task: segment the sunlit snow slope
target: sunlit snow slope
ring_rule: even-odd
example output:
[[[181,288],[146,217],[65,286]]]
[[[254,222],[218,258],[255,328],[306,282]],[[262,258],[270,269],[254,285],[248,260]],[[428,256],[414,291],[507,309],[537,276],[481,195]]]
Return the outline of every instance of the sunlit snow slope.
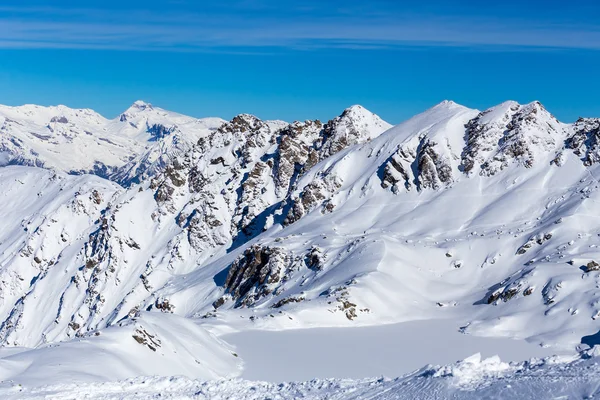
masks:
[[[0,342],[6,346],[40,348],[0,359],[0,370],[18,371],[1,365],[5,362],[21,365],[59,342],[67,355],[83,341],[99,348],[109,342],[135,348],[142,358],[159,352],[151,340],[159,340],[179,355],[184,346],[199,369],[185,369],[189,377],[232,376],[240,371],[231,349],[210,334],[249,330],[371,325],[423,319],[449,319],[466,334],[522,338],[558,349],[573,350],[595,344],[600,312],[600,240],[598,191],[600,120],[582,119],[573,124],[560,123],[538,101],[524,106],[511,101],[481,112],[446,101],[393,128],[361,106],[352,106],[330,121],[283,122],[262,120],[244,113],[227,122],[192,120],[138,102],[117,120],[107,121],[87,110],[85,124],[97,123],[133,147],[101,153],[118,155],[110,174],[68,176],[61,171],[95,171],[93,165],[51,156],[44,138],[35,150],[50,170],[19,166],[0,167],[2,230],[0,234]],[[15,144],[6,129],[46,123],[27,115],[28,106],[5,111],[2,140]],[[195,336],[224,364],[215,369],[179,338],[184,328]],[[105,376],[111,379],[161,373],[136,364]],[[27,162],[7,143],[8,164],[38,165],[37,161]],[[179,146],[168,126],[185,132],[197,131]],[[132,329],[154,330],[151,337],[136,339]],[[165,366],[177,359],[164,348]],[[65,111],[65,120],[74,121],[75,117]],[[83,135],[96,143],[97,135]],[[67,145],[81,147],[75,140]]]

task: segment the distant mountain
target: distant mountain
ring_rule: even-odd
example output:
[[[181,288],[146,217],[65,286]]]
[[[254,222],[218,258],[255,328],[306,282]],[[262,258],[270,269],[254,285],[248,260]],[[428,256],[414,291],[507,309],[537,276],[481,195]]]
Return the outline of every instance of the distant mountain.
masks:
[[[91,173],[128,184],[130,180],[139,180],[141,176],[152,174],[154,169],[166,163],[169,156],[187,150],[200,138],[216,130],[224,121],[217,118],[198,119],[163,110],[138,100],[115,120],[108,120],[92,110],[84,109],[71,109],[65,106],[47,107],[28,105],[17,107],[0,106],[0,165],[22,165],[44,167],[72,174]]]

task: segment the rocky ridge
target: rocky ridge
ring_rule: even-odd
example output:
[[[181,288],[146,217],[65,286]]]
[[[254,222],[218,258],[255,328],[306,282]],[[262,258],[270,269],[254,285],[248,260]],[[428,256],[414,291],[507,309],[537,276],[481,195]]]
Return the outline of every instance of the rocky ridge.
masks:
[[[3,167],[3,181],[18,198],[31,195],[28,188],[43,184],[37,205],[1,239],[1,271],[3,284],[0,335],[3,344],[32,346],[86,335],[148,312],[202,319],[207,325],[241,320],[259,326],[371,324],[415,318],[424,313],[469,313],[470,307],[488,307],[484,317],[464,327],[465,332],[486,334],[499,325],[505,332],[572,344],[578,333],[552,333],[555,326],[578,314],[575,332],[590,331],[599,312],[595,269],[578,269],[598,258],[595,228],[591,221],[582,223],[581,215],[595,215],[598,120],[582,119],[573,124],[560,123],[538,101],[524,106],[511,101],[482,112],[447,101],[393,128],[360,106],[351,107],[330,121],[280,122],[241,114],[180,147],[174,142],[164,158],[147,156],[148,163],[132,160],[124,175],[109,175],[120,183],[127,182],[127,189],[101,178],[56,174],[38,169]],[[110,124],[124,124],[124,136],[150,135],[157,144],[184,134],[184,122],[155,125],[149,117],[138,121],[139,113],[164,112],[144,103],[138,103]],[[526,318],[547,314],[556,317],[524,328]],[[17,213],[17,204],[6,202],[5,209]],[[60,116],[52,123],[65,125]],[[444,289],[432,294],[430,286]]]

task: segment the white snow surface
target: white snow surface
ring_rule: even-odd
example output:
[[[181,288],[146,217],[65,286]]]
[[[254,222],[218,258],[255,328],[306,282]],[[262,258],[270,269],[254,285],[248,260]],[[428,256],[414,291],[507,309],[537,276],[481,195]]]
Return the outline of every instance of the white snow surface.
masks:
[[[16,382],[5,382],[0,385],[0,395],[4,399],[101,399],[105,400],[120,399],[339,399],[474,399],[491,398],[514,399],[575,399],[592,398],[598,395],[598,375],[600,371],[595,358],[582,360],[534,359],[524,363],[504,363],[497,357],[482,359],[478,353],[466,359],[448,366],[428,366],[403,377],[393,379],[383,378],[355,380],[343,379],[315,379],[310,381],[278,384],[248,381],[239,379],[202,381],[181,377],[140,377],[116,382],[94,383],[55,383],[34,387]]]
[[[238,376],[241,363],[227,345],[187,319],[171,315],[147,314],[110,327],[100,332],[93,332],[75,340],[41,346],[34,350],[23,348],[5,348],[0,351],[0,381],[14,381],[34,387],[42,382],[102,382],[143,375],[158,375],[163,376],[178,375],[207,380]],[[138,340],[146,341],[141,344]]]
[[[328,123],[265,121],[243,114],[230,121],[192,119],[138,102],[112,122],[91,111],[29,106],[0,108],[3,165],[0,169],[0,216],[4,224],[0,236],[0,388],[2,398],[32,398],[55,395],[70,398],[147,398],[161,391],[169,397],[228,398],[298,397],[319,398],[402,398],[423,393],[423,398],[473,398],[477,395],[524,398],[538,393],[594,394],[595,350],[587,350],[600,342],[600,260],[599,197],[600,123],[592,118],[564,125],[537,102],[521,105],[510,101],[482,112],[446,101],[393,128],[360,106],[353,106]],[[377,337],[379,331],[424,351],[410,353],[409,348],[390,350],[388,369],[373,369],[373,375],[393,371],[394,359],[406,356],[411,362],[395,362],[398,376],[427,363],[445,364],[478,352],[518,361],[553,353],[571,354],[573,358],[514,364],[472,358],[455,365],[428,368],[395,380],[322,380],[366,373],[345,365],[371,363],[364,342],[377,342],[372,351],[385,352],[392,344]],[[271,381],[309,378],[293,371],[310,368],[303,356],[335,344],[334,331],[339,330],[348,353],[320,351],[322,357],[339,357],[340,368],[315,369],[312,381],[282,385],[228,379],[239,376]],[[268,368],[286,375],[250,374],[262,352],[270,352],[269,340],[279,356]],[[456,352],[437,357],[446,338]],[[286,371],[283,364],[295,356],[298,363]],[[593,357],[571,362],[581,350]]]
[[[388,325],[347,328],[319,328],[296,330],[268,331],[258,330],[241,332],[222,336],[223,340],[235,346],[235,351],[244,361],[244,368],[241,377],[250,380],[267,381],[272,383],[310,380],[316,378],[350,378],[357,379],[374,376],[398,377],[408,374],[427,364],[441,365],[449,364],[479,352],[484,358],[498,356],[504,360],[520,361],[535,357],[547,357],[554,354],[557,350],[541,347],[525,341],[506,338],[473,336],[460,333],[450,320],[421,320]]]

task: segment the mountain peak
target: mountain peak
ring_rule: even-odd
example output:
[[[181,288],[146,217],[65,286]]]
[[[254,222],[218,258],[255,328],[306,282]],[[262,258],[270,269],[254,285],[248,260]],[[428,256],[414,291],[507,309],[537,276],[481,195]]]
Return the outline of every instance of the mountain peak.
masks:
[[[139,113],[145,111],[150,111],[154,109],[151,104],[140,100],[133,103],[127,110],[120,115],[119,120],[122,122],[128,121],[133,118]]]
[[[443,100],[443,101],[434,106],[433,108],[438,108],[450,109],[459,107],[462,108],[467,108],[451,100]]]
[[[451,100],[446,99],[439,103],[438,106],[453,106],[458,105],[457,103]]]
[[[343,137],[349,136],[353,138],[349,141],[358,143],[373,139],[393,126],[388,123],[375,114],[360,105],[354,105],[347,108],[337,117],[327,123],[325,128],[331,130],[330,134],[334,136]]]
[[[371,112],[361,105],[356,104],[346,108],[344,111],[345,112]]]
[[[142,111],[146,109],[152,109],[152,104],[145,102],[141,100],[137,100],[131,105],[130,110],[135,109]]]
[[[527,110],[531,110],[535,109],[537,110],[544,111],[548,112],[541,102],[536,100],[537,101],[533,101],[523,106],[522,107]]]
[[[449,113],[453,114],[471,110],[471,109],[465,106],[459,104],[451,100],[443,100],[443,101],[426,110],[422,113],[415,116],[418,117],[432,114],[436,114],[440,113],[445,114]]]
[[[361,119],[366,117],[380,119],[377,115],[372,112],[364,107],[360,105],[352,105],[344,110],[340,115],[339,118],[349,117],[352,118],[359,118]]]

